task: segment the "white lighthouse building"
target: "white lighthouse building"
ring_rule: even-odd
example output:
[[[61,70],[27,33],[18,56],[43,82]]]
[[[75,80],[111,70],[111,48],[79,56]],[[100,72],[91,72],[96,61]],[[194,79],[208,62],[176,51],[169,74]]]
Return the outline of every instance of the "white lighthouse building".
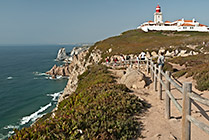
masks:
[[[144,23],[137,27],[137,29],[141,29],[146,32],[151,31],[194,31],[205,32],[209,32],[209,30],[208,26],[201,24],[194,19],[190,20],[184,20],[183,18],[172,22],[171,21],[167,21],[163,22],[163,15],[161,11],[161,6],[160,8],[159,3],[156,8],[156,12],[154,14],[154,21],[149,21]]]
[[[159,7],[159,3],[158,6],[156,8],[156,12],[154,14],[154,23],[157,24],[163,24],[163,18],[160,6]]]

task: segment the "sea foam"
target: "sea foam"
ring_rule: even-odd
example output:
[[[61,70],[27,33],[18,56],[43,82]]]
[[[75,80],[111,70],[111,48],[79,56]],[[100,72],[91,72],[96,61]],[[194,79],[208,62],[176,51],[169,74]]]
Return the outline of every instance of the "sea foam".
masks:
[[[61,93],[63,93],[64,90],[61,91],[56,93],[51,94],[47,94],[47,96],[49,96],[53,97],[52,100],[53,101],[57,101]]]
[[[8,79],[9,80],[13,79],[14,78],[10,76],[6,78]]]
[[[14,128],[18,129],[19,127],[19,126],[7,125],[9,126],[5,126],[4,129],[14,129]]]
[[[50,103],[46,105],[47,106],[42,107],[37,111],[28,116],[23,117],[21,120],[20,124],[23,125],[29,122],[30,121],[34,121],[38,118],[43,116],[45,114],[39,114],[45,111],[47,109],[53,104]]]
[[[32,72],[37,76],[50,76],[48,74],[39,72]]]

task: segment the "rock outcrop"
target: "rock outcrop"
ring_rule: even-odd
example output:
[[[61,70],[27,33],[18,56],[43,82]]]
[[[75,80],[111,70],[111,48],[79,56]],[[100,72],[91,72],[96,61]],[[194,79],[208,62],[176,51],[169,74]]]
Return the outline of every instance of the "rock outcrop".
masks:
[[[122,77],[120,81],[121,83],[125,84],[128,88],[137,89],[141,89],[145,87],[146,83],[144,79],[145,79],[144,74],[140,72],[137,70],[130,68],[129,67],[126,71],[126,72]]]
[[[100,63],[98,62],[102,59],[101,56],[101,52],[100,50],[96,50],[94,49],[89,55],[89,49],[88,51],[87,47],[82,47],[82,49],[77,49],[79,48],[73,49],[72,56],[73,54],[71,64],[67,63],[63,64],[65,65],[59,66],[55,65],[47,72],[45,72],[53,77],[51,78],[55,78],[58,76],[65,76],[69,78],[68,82],[64,90],[64,91],[58,100],[58,103],[62,101],[62,100],[66,98],[76,90],[78,81],[78,76],[85,72],[88,66],[93,64],[94,63]],[[79,51],[76,51],[77,50]]]
[[[58,52],[56,60],[58,61],[62,61],[68,58],[68,56],[67,56],[65,48],[60,48]]]

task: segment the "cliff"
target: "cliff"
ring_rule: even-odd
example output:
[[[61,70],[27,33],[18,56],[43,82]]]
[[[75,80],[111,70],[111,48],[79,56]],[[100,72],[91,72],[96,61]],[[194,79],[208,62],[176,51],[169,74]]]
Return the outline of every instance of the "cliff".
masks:
[[[62,101],[62,100],[66,98],[76,90],[78,81],[78,76],[82,74],[86,71],[87,67],[93,64],[98,63],[101,59],[101,51],[95,49],[90,52],[89,53],[88,47],[84,47],[78,48],[78,47],[72,50],[74,51],[71,52],[72,58],[72,60],[70,64],[68,63],[66,63],[62,66],[58,66],[54,65],[48,72],[45,72],[50,75],[54,78],[59,75],[60,76],[65,76],[69,77],[69,79],[64,91],[58,100],[58,103]]]

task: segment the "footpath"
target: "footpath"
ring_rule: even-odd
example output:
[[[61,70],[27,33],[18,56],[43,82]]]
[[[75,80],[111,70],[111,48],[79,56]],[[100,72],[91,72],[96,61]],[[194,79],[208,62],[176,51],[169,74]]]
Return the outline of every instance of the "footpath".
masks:
[[[150,81],[146,87],[145,88],[137,89],[132,89],[130,90],[134,91],[129,94],[134,94],[143,100],[150,104],[150,108],[143,115],[139,117],[139,121],[142,122],[143,126],[142,131],[141,129],[142,138],[138,138],[138,140],[180,140],[181,138],[181,128],[182,122],[181,124],[182,119],[181,114],[171,102],[171,119],[166,119],[165,116],[165,92],[163,89],[163,93],[162,100],[159,99],[156,91],[153,90],[153,84],[151,80],[150,79],[151,75],[146,73],[146,72],[145,68],[141,68],[140,71],[144,74],[147,81]],[[191,140],[209,140],[209,135],[197,127],[195,125],[191,124]],[[206,115],[205,113],[206,119],[196,107],[192,106],[192,115],[196,118],[207,123],[208,125],[209,119],[209,118],[206,117],[209,115],[209,108],[206,108]],[[173,94],[180,104],[182,104],[182,96],[175,88],[171,86],[171,89]],[[118,79],[118,80],[122,77],[123,73],[124,70],[113,70],[115,69],[111,70]],[[177,79],[182,82],[180,83],[187,82],[191,82],[191,80],[194,86],[195,82],[191,79],[193,78],[188,78],[182,77],[184,78]],[[204,97],[209,98],[209,94],[202,92],[204,93],[201,93]],[[195,90],[197,93],[196,89],[192,89]]]

